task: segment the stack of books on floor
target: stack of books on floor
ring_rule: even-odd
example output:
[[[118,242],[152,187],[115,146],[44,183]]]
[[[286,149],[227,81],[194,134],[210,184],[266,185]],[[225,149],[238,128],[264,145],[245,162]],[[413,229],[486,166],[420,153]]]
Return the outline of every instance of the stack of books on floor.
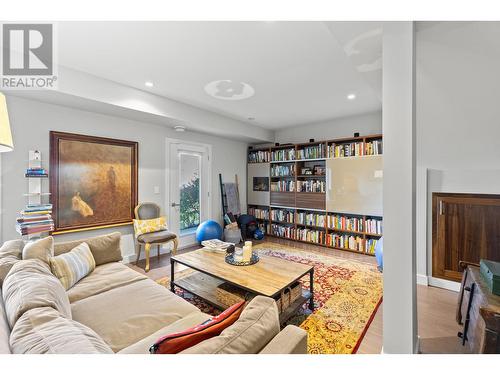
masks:
[[[54,223],[51,216],[52,210],[52,204],[42,204],[40,205],[27,205],[25,210],[21,211],[17,221],[16,229],[19,234],[24,235],[29,235],[52,231],[54,230]]]
[[[38,167],[36,168],[30,168],[26,169],[25,177],[48,177],[48,173],[44,168]]]

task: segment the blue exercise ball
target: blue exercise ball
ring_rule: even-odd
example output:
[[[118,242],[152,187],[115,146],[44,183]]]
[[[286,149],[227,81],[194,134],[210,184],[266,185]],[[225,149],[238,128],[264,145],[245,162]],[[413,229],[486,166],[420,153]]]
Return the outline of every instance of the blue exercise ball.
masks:
[[[201,223],[198,227],[196,231],[196,241],[200,243],[206,240],[217,239],[221,240],[222,238],[223,232],[222,228],[216,221],[212,220],[208,220]]]
[[[383,238],[381,237],[377,242],[375,249],[375,255],[377,262],[379,271],[381,271],[382,273],[383,267]]]
[[[264,238],[264,234],[260,228],[259,228],[255,230],[254,234],[254,238],[257,240],[262,240]]]

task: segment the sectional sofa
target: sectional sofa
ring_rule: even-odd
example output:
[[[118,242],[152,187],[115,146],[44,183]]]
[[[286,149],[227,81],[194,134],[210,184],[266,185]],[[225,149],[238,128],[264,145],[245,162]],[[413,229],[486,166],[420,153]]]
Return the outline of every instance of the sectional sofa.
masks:
[[[121,262],[120,233],[114,234],[55,244],[53,254],[58,255],[69,251],[82,242],[87,242],[96,262],[95,270],[66,291],[45,262],[37,259],[22,260],[23,240],[6,241],[0,249],[0,285],[2,298],[0,298],[0,353],[89,353],[148,354],[150,346],[160,337],[166,334],[181,331],[205,321],[209,316],[156,282],[133,270]],[[287,326],[280,332],[277,307],[273,299],[258,296],[249,303],[236,323],[227,328],[218,336],[204,341],[182,352],[187,354],[246,353],[251,354],[306,353],[307,335],[305,331],[295,326]]]

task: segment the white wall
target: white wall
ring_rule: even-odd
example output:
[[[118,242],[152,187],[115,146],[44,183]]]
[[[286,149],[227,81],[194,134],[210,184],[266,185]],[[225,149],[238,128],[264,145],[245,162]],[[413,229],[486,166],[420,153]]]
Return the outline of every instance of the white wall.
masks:
[[[489,175],[498,176],[500,157],[500,75],[497,70],[500,65],[500,48],[498,44],[500,33],[500,22],[444,22],[431,27],[424,23],[420,23],[416,38],[417,89],[417,271],[422,282],[432,271],[430,265],[431,252],[430,241],[431,234],[426,229],[432,218],[431,213],[426,206],[427,200],[431,198],[432,191],[442,191],[486,193],[500,193],[500,185],[484,176]],[[427,179],[429,169],[437,170],[445,178],[441,184]],[[480,179],[472,184],[468,177]],[[462,174],[464,178],[456,178]]]
[[[3,240],[18,238],[15,228],[15,220],[17,213],[26,203],[23,194],[27,189],[27,183],[23,173],[27,165],[28,151],[34,149],[40,150],[45,161],[44,166],[49,168],[49,131],[52,130],[138,141],[139,145],[139,201],[154,201],[164,209],[165,195],[165,138],[170,137],[211,144],[213,146],[212,203],[213,218],[221,222],[221,211],[218,174],[222,173],[226,180],[233,180],[236,173],[240,176],[240,198],[243,210],[246,206],[246,181],[245,172],[247,143],[192,132],[178,133],[164,126],[129,120],[122,118],[88,112],[51,104],[11,96],[7,99],[15,147],[14,151],[3,154],[1,161],[2,179],[1,200],[2,214],[0,218]],[[127,226],[103,230],[82,232],[57,236],[56,240],[64,240],[103,233],[119,229],[124,235],[123,247],[125,256],[133,255],[132,226]],[[160,194],[154,194],[154,186],[160,186]],[[46,188],[48,192],[48,181],[46,181]]]
[[[277,130],[275,134],[275,141],[282,143],[297,143],[308,142],[311,137],[318,141],[344,137],[352,137],[354,132],[358,132],[362,135],[377,134],[382,133],[382,114],[380,111],[354,116],[344,117],[316,123]]]

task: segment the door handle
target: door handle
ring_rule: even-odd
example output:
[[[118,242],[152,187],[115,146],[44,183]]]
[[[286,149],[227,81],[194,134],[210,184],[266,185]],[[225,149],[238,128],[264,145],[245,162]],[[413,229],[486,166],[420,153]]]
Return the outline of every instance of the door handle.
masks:
[[[171,203],[171,207],[174,207],[181,206],[180,203]]]

